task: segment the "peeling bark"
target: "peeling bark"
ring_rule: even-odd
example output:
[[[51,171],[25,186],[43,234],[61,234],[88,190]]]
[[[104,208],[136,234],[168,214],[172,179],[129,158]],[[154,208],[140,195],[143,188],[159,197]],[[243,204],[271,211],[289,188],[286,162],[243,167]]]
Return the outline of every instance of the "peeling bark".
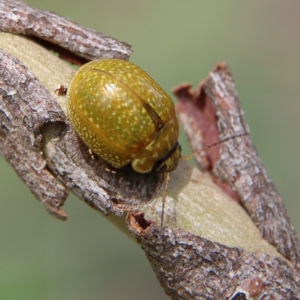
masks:
[[[29,6],[24,3],[25,2],[14,0],[0,2],[0,31],[37,37],[40,42],[44,41],[51,42],[46,46],[51,46],[51,44],[57,45],[67,50],[67,53],[63,52],[63,56],[65,57],[72,53],[84,58],[87,60],[91,60],[99,58],[113,58],[128,59],[132,52],[128,44],[117,40],[109,36],[84,27],[68,19],[51,12],[40,10]],[[56,52],[59,49],[55,48]]]
[[[141,215],[129,214],[128,222],[145,252],[158,278],[168,294],[174,299],[296,299],[300,296],[299,289],[300,279],[291,266],[283,260],[262,253],[256,254],[248,252],[236,247],[228,247],[178,229],[172,230],[165,228],[162,237],[159,229],[154,224],[146,223]]]
[[[298,265],[300,261],[300,252],[299,241],[289,219],[282,200],[259,158],[258,153],[249,135],[245,137],[223,143],[207,151],[206,160],[198,158],[199,166],[210,173],[218,184],[229,194],[239,199],[253,221],[259,229],[264,239],[276,247],[281,254]],[[190,86],[180,86],[174,91],[179,99],[178,111],[190,140],[194,140],[193,132],[200,132],[206,145],[217,139],[223,139],[229,136],[234,136],[244,132],[251,132],[247,124],[240,104],[231,72],[226,64],[219,64],[201,84],[195,92],[191,91]],[[192,144],[193,151],[198,150],[197,145]]]

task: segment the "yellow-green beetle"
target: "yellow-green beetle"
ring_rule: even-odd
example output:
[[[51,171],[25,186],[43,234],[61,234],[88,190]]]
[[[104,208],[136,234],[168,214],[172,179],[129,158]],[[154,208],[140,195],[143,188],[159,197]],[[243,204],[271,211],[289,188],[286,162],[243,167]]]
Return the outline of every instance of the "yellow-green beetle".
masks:
[[[89,148],[116,169],[130,164],[135,172],[146,173],[154,169],[160,172],[169,172],[175,169],[181,156],[181,148],[178,142],[179,127],[173,102],[164,90],[145,72],[137,66],[125,60],[111,59],[104,59],[87,63],[78,70],[71,82],[67,92],[67,103],[69,119],[75,130]]]

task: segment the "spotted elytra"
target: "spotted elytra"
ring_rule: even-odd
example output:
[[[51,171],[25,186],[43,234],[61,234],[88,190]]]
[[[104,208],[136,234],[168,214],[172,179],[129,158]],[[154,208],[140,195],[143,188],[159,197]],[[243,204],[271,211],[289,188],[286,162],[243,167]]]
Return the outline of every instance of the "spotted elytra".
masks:
[[[165,195],[170,177],[169,173],[175,169],[180,158],[187,159],[213,146],[238,136],[233,136],[214,143],[187,157],[182,157],[180,144],[178,142],[179,126],[173,102],[166,92],[143,70],[134,64],[124,60],[114,59],[103,59],[90,62],[81,67],[74,76],[67,90],[67,101],[68,115],[71,123],[77,133],[86,145],[96,154],[105,160],[113,167],[118,169],[130,164],[133,170],[139,173],[147,173],[153,170],[168,173],[165,189]]]

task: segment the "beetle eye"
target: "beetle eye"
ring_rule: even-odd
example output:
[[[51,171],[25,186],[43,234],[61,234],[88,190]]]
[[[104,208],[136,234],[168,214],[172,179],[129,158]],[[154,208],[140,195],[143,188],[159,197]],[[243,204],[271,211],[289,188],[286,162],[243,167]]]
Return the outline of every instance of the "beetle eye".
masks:
[[[155,170],[158,172],[170,172],[177,168],[178,162],[178,161],[181,157],[181,149],[182,151],[181,145],[177,142],[165,157],[158,161],[156,164]]]

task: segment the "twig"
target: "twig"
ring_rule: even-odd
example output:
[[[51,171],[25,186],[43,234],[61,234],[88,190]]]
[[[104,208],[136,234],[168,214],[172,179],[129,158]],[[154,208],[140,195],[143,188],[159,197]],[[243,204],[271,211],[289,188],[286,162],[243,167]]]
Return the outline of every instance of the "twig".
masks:
[[[263,237],[275,247],[285,257],[292,261],[298,266],[300,261],[300,246],[299,241],[287,215],[283,202],[274,185],[268,176],[249,135],[242,140],[244,141],[235,143],[230,142],[219,144],[219,149],[215,148],[207,151],[206,161],[199,159],[199,163],[202,168],[208,170],[215,180],[229,194],[239,199],[254,222],[260,230]],[[190,140],[194,140],[195,132],[201,132],[205,144],[210,144],[215,139],[221,139],[239,134],[243,132],[250,132],[242,111],[231,72],[226,64],[219,64],[211,73],[208,79],[203,82],[193,94],[188,86],[180,86],[175,91],[180,101],[178,108],[181,118]],[[192,144],[194,152],[198,149]],[[193,130],[189,130],[192,126],[189,124],[193,124]]]
[[[67,19],[50,12],[39,10],[29,6],[21,1],[13,0],[4,0],[0,2],[0,31],[37,37],[41,41],[48,41],[65,49],[72,53],[89,60],[96,59],[100,57],[105,58],[115,58],[128,59],[132,52],[130,45],[126,44],[106,35],[84,27]],[[64,57],[68,55],[64,52]],[[52,44],[46,44],[49,46]]]

